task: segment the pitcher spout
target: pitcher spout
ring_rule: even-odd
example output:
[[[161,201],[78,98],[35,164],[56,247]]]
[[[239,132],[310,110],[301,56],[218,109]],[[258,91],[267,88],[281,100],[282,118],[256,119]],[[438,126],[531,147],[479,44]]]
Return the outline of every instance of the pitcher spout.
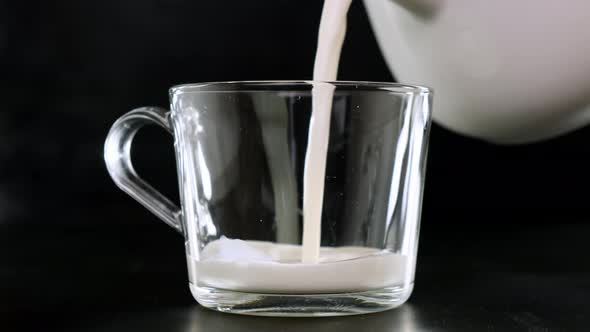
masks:
[[[436,16],[445,2],[444,0],[389,0],[411,12],[415,15],[422,18],[430,19]]]

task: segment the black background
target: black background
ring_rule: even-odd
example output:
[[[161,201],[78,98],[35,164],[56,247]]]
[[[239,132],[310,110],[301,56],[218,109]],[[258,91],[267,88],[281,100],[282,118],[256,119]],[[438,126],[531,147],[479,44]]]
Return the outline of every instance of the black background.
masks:
[[[135,107],[150,105],[167,106],[167,88],[178,83],[233,80],[310,79],[322,2],[317,0],[217,1],[172,0],[38,1],[0,1],[0,280],[0,310],[7,321],[26,319],[31,313],[51,313],[52,320],[67,319],[69,312],[98,309],[109,297],[109,310],[132,307],[133,298],[142,298],[141,308],[165,304],[185,305],[193,302],[187,290],[182,238],[114,186],[107,173],[102,158],[102,146],[110,125],[121,115]],[[525,146],[497,146],[455,134],[435,125],[431,137],[423,216],[422,256],[440,250],[446,241],[430,242],[440,232],[451,229],[454,241],[465,241],[476,234],[492,233],[497,240],[485,242],[492,249],[518,233],[533,251],[544,248],[554,238],[527,238],[526,228],[587,229],[590,212],[588,208],[590,129],[583,129],[552,140]],[[349,26],[340,66],[339,80],[394,81],[383,60],[361,2],[355,0],[349,15]],[[139,173],[171,197],[178,198],[172,138],[160,129],[150,128],[139,133],[133,156]],[[582,238],[574,236],[573,253],[586,258]],[[146,293],[148,286],[159,290]],[[149,280],[140,277],[149,271]]]

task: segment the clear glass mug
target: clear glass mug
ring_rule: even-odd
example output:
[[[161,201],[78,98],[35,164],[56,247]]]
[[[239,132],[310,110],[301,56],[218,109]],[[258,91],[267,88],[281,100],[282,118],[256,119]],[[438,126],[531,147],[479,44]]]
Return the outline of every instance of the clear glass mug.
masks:
[[[267,82],[227,82],[180,85],[170,89],[171,111],[155,108],[140,108],[123,115],[111,128],[105,144],[105,159],[109,173],[119,187],[184,236],[190,288],[196,300],[203,306],[221,311],[246,314],[295,316],[359,314],[389,309],[403,304],[409,297],[413,287],[428,137],[431,120],[432,91],[425,87],[386,83],[358,82],[318,82],[273,81]],[[322,216],[320,263],[301,263],[303,178],[312,108],[312,90],[315,86],[330,86],[333,91]],[[139,177],[134,171],[130,158],[131,143],[136,132],[145,124],[158,124],[174,135],[181,203],[180,208]]]

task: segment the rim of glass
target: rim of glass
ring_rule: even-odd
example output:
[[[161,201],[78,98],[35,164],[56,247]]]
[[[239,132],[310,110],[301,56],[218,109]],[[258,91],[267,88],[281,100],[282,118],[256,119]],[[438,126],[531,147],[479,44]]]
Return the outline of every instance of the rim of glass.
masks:
[[[257,91],[265,91],[265,87],[270,91],[280,88],[286,88],[293,87],[294,89],[299,86],[311,87],[315,84],[330,84],[335,86],[340,90],[347,90],[351,91],[358,90],[380,91],[396,93],[429,94],[433,94],[433,89],[425,86],[390,82],[360,81],[326,81],[304,80],[262,80],[260,81],[226,81],[195,83],[181,84],[172,86],[168,91],[172,95],[188,92],[230,92],[254,90]]]

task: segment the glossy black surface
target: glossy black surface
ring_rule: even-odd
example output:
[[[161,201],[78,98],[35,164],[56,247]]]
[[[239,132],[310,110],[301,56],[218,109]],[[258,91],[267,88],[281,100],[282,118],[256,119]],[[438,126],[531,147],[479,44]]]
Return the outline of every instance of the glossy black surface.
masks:
[[[230,316],[199,309],[188,291],[182,238],[113,186],[102,161],[102,145],[110,126],[118,116],[135,107],[150,105],[167,106],[167,87],[180,83],[227,80],[310,79],[321,3],[317,0],[211,1],[180,0],[30,1],[0,1],[0,331],[24,330],[121,331],[297,331],[301,330],[382,331],[587,331],[590,324],[590,212],[588,205],[590,128],[585,128],[551,141],[516,147],[497,146],[459,136],[435,125],[432,132],[425,193],[420,253],[415,292],[408,304],[397,310],[368,316],[320,319],[270,319]],[[361,1],[354,1],[349,17],[349,30],[340,65],[340,79],[386,81],[392,80],[373,37]],[[138,135],[134,158],[137,171],[171,198],[178,196],[172,139],[159,128],[149,128]]]

